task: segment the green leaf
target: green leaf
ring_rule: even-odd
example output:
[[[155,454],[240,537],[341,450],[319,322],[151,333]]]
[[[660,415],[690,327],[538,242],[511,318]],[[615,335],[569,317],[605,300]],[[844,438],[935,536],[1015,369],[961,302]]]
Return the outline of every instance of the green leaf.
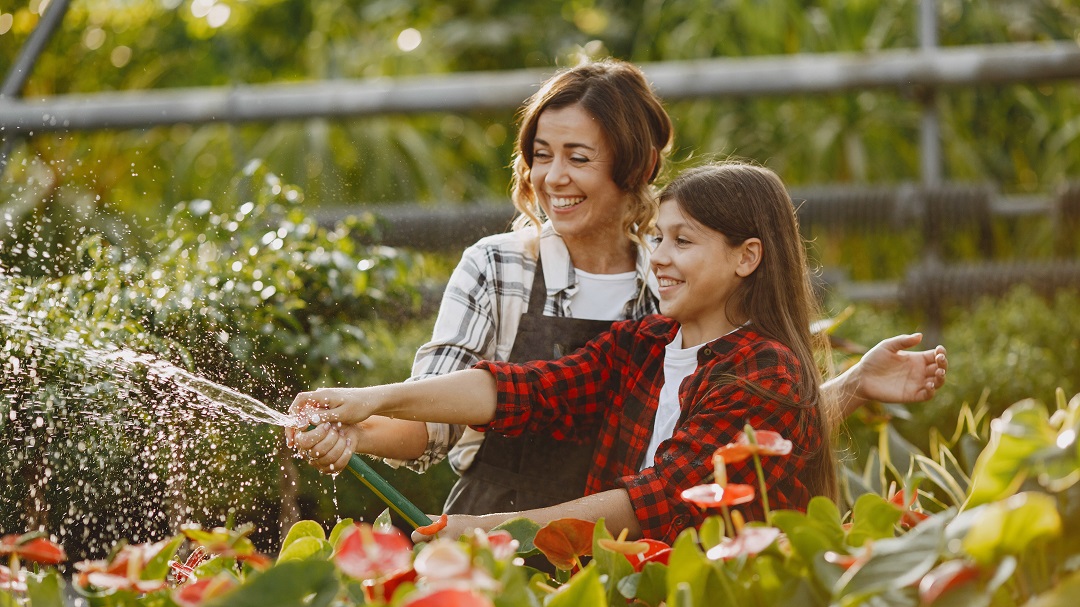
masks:
[[[541,553],[534,545],[535,536],[541,527],[535,521],[522,517],[510,519],[493,528],[493,530],[503,530],[507,531],[519,542],[518,555],[524,557],[535,555]]]
[[[706,552],[713,547],[720,544],[724,538],[724,524],[721,516],[710,516],[704,520],[698,531],[700,544]]]
[[[902,515],[902,510],[880,496],[871,494],[865,494],[858,499],[853,510],[853,525],[847,536],[848,543],[852,546],[861,546],[868,540],[876,540],[895,537],[894,527]]]
[[[1062,530],[1062,521],[1053,497],[1044,493],[1024,492],[999,502],[985,505],[975,516],[975,520],[963,541],[963,548],[979,565],[988,566],[1006,555],[1019,556],[1035,543],[1059,536]]]
[[[314,538],[320,540],[325,540],[326,536],[323,528],[318,522],[311,520],[301,520],[294,524],[290,529],[282,543],[281,550],[283,553],[293,543],[303,538]]]
[[[879,540],[873,543],[870,559],[860,567],[849,569],[840,579],[834,589],[834,599],[842,598],[847,602],[902,589],[915,583],[936,564],[944,547],[944,528],[951,511],[948,516],[936,515],[924,521],[907,534],[899,537]]]
[[[60,574],[53,570],[43,575],[27,575],[27,595],[29,599],[29,604],[35,607],[65,607],[64,592],[65,583]],[[2,604],[2,597],[0,597],[0,604]]]
[[[1028,458],[1038,451],[1055,445],[1057,434],[1050,426],[1048,413],[1043,405],[1031,399],[1026,399],[1009,407],[1002,416],[991,423],[991,435],[989,443],[977,459],[972,475],[972,481],[966,507],[973,507],[1007,497],[1019,489],[1020,485],[1030,472]]]
[[[335,525],[331,531],[328,540],[332,547],[337,548],[338,543],[345,531],[347,531],[354,526],[354,520],[351,518],[344,518]]]
[[[660,605],[665,599],[667,595],[667,579],[668,567],[660,563],[648,562],[643,568],[637,583],[637,599],[646,604],[652,606]]]
[[[338,585],[335,566],[325,560],[310,560],[292,561],[281,563],[257,575],[247,579],[243,585],[211,602],[206,603],[206,607],[261,607],[272,604],[276,607],[315,607],[327,605],[337,591]],[[311,595],[315,595],[315,599],[310,599]]]
[[[379,531],[385,531],[390,529],[393,525],[389,507],[385,508],[376,518],[372,524],[372,529]]]
[[[164,579],[170,571],[169,563],[175,556],[179,548],[186,539],[182,534],[178,534],[171,539],[155,556],[148,561],[140,576],[144,580],[157,580]]]
[[[329,542],[323,539],[308,536],[296,539],[280,552],[277,559],[277,563],[282,563],[288,561],[311,559],[328,559],[333,552],[333,548]]]
[[[608,605],[606,591],[600,580],[599,569],[591,561],[586,567],[576,574],[555,594],[546,603],[545,607],[577,607],[585,605],[602,607]]]
[[[684,584],[690,587],[690,599],[693,605],[705,605],[714,603],[719,600],[734,604],[736,600],[735,591],[727,577],[719,571],[700,549],[693,529],[689,529],[679,534],[673,546],[667,570],[667,584],[669,591],[668,604],[676,604],[679,586]]]
[[[605,578],[603,583],[607,592],[607,600],[609,604],[615,604],[625,597],[620,594],[619,583],[622,579],[634,573],[633,567],[628,559],[624,555],[602,547],[598,541],[602,539],[613,539],[607,529],[603,517],[597,521],[594,529],[592,545],[593,559],[601,575]]]

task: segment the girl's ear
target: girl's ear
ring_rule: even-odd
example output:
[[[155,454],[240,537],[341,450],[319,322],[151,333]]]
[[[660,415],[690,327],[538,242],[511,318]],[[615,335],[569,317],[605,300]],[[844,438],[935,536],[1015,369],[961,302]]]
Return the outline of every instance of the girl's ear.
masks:
[[[749,238],[739,245],[738,256],[738,263],[736,267],[736,274],[741,277],[745,278],[752,274],[760,264],[762,257],[762,241],[758,238]]]

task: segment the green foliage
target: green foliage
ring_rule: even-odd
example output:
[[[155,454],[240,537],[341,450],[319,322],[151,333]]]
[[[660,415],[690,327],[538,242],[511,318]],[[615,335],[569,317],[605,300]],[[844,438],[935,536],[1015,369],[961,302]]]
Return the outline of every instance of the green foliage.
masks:
[[[22,91],[29,99],[59,94],[349,78],[370,78],[529,68],[553,69],[583,55],[612,55],[638,62],[917,48],[917,1],[808,3],[792,0],[577,1],[556,3],[389,0],[372,4],[278,0],[219,4],[230,12],[220,25],[191,3],[138,0],[122,2],[76,1]],[[129,247],[140,248],[147,238],[138,216],[160,217],[181,200],[231,198],[230,179],[252,158],[264,158],[272,170],[308,193],[308,205],[401,201],[454,202],[505,198],[512,138],[513,109],[251,125],[181,125],[126,132],[38,134],[17,149],[0,188],[13,220],[8,230],[47,237],[60,255],[88,223]],[[918,179],[921,102],[915,93],[867,90],[826,96],[679,101],[669,104],[677,128],[676,164],[695,162],[703,155],[737,155],[767,162],[791,184],[843,182],[893,182]],[[994,181],[1006,191],[1047,192],[1078,172],[1080,135],[1072,115],[1079,94],[1071,84],[976,87],[939,96],[947,179]],[[1080,27],[1080,12],[1068,2],[1012,0],[940,3],[939,24],[942,46],[1075,39]],[[5,72],[39,20],[40,1],[10,9],[12,28],[0,37],[0,72]],[[397,46],[398,35],[409,27],[421,32],[421,46],[407,51]],[[24,266],[42,261],[22,256]]]
[[[372,218],[351,219],[327,229],[303,212],[301,192],[254,162],[235,181],[236,200],[196,200],[178,205],[166,220],[164,228],[147,246],[147,257],[132,256],[97,233],[82,240],[74,250],[72,271],[56,278],[19,276],[13,268],[2,275],[0,343],[4,346],[4,398],[0,403],[0,432],[5,443],[24,447],[0,453],[0,472],[8,489],[0,498],[3,529],[33,526],[85,528],[90,541],[105,541],[124,530],[135,535],[158,534],[179,518],[222,519],[229,510],[267,515],[258,532],[260,541],[277,541],[271,517],[280,507],[281,466],[294,466],[279,446],[280,430],[272,426],[194,415],[197,403],[171,379],[182,370],[233,388],[283,412],[298,391],[325,384],[363,384],[365,370],[384,358],[367,334],[373,323],[405,322],[418,301],[416,257],[392,249],[366,244],[376,227]],[[363,495],[354,502],[361,512],[371,498]],[[316,479],[316,471],[301,468],[301,474]],[[326,491],[313,488],[319,499]]]

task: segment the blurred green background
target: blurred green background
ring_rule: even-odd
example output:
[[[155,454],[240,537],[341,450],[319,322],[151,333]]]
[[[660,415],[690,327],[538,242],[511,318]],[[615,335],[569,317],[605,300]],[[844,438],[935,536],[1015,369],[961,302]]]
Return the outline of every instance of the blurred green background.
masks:
[[[378,247],[378,220],[363,216],[365,204],[419,203],[439,206],[507,199],[515,116],[511,110],[235,125],[171,126],[135,130],[38,134],[16,145],[0,183],[0,262],[4,270],[4,312],[31,319],[32,332],[6,321],[0,336],[5,345],[0,511],[0,530],[7,533],[38,525],[63,532],[87,554],[124,536],[152,537],[182,518],[216,524],[230,510],[259,524],[256,539],[265,550],[276,545],[279,525],[300,518],[372,517],[382,508],[354,479],[322,477],[288,456],[273,426],[199,420],[169,421],[172,437],[158,435],[153,418],[128,435],[92,421],[134,413],[131,402],[172,398],[153,378],[133,372],[122,378],[57,342],[149,352],[284,410],[297,391],[318,385],[379,383],[407,378],[413,352],[428,336],[433,318],[421,304],[421,288],[438,288],[457,259],[457,252],[427,253]],[[918,47],[918,3],[913,0],[678,0],[530,2],[513,1],[76,0],[22,91],[28,99],[63,94],[535,68],[554,70],[586,55],[644,62]],[[794,188],[823,184],[897,184],[919,180],[920,101],[888,89],[839,94],[755,99],[678,101],[667,104],[676,126],[674,168],[732,154],[767,163]],[[1074,292],[1047,298],[1019,289],[1005,298],[948,311],[942,335],[952,360],[948,384],[931,403],[909,407],[910,419],[893,421],[911,442],[924,445],[930,427],[949,433],[961,404],[984,401],[996,412],[1024,396],[1050,400],[1055,387],[1080,392],[1080,302]],[[1080,85],[1069,81],[1044,84],[970,87],[939,96],[945,180],[992,183],[1002,193],[1047,195],[1080,176]],[[1073,0],[938,1],[941,46],[1080,39],[1080,3]],[[896,279],[920,253],[909,234],[886,230],[815,230],[811,247],[816,263],[865,281]],[[890,304],[859,304],[836,336],[869,346],[887,335],[926,328],[921,312]],[[1051,259],[1053,219],[1037,216],[995,220],[996,256],[1002,259]],[[47,4],[38,0],[0,6],[0,74],[7,72]],[[437,511],[453,477],[445,465],[423,476],[378,467],[426,511]],[[354,207],[360,218],[327,228],[311,219],[320,208]],[[957,233],[948,249],[955,260],[980,258],[971,234]],[[863,420],[853,419],[848,451],[852,461],[865,456]],[[105,512],[116,505],[122,492],[123,523]],[[98,474],[87,473],[87,452],[95,452]],[[421,34],[416,48],[405,43],[410,28]],[[850,302],[829,300],[828,310],[836,314]]]

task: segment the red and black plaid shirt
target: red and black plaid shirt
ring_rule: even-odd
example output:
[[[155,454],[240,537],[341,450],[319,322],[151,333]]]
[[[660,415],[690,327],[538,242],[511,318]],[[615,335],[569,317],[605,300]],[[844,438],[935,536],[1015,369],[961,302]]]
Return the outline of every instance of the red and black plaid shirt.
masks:
[[[512,436],[525,432],[547,432],[558,438],[593,435],[600,436],[586,488],[587,495],[619,487],[627,490],[645,537],[671,542],[682,529],[700,524],[710,514],[680,500],[682,490],[711,481],[713,451],[734,440],[747,423],[757,430],[774,430],[795,443],[791,456],[762,458],[771,509],[805,509],[811,496],[801,477],[810,456],[823,446],[815,409],[786,404],[802,402],[797,390],[802,367],[789,348],[754,331],[750,325],[707,344],[698,352],[698,369],[680,385],[679,395],[682,411],[672,437],[660,444],[652,465],[639,472],[653,427],[663,380],[664,350],[678,332],[678,323],[656,314],[638,320],[620,322],[580,350],[557,361],[540,361],[521,365],[486,361],[475,365],[492,373],[497,381],[499,406],[494,421],[476,429],[495,431]],[[758,485],[752,459],[728,467],[729,482]],[[762,519],[762,508],[757,501],[739,508],[748,520]]]

